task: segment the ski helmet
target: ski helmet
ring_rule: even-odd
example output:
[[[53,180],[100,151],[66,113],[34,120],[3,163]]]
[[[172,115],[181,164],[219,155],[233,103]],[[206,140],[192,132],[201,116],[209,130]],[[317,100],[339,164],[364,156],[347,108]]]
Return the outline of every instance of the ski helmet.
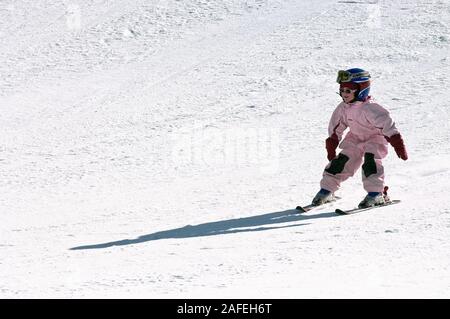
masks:
[[[369,72],[359,68],[350,68],[352,69],[338,71],[337,83],[341,84],[346,83],[352,83],[357,85],[358,89],[355,94],[355,101],[365,101],[368,97],[370,90],[370,76]]]

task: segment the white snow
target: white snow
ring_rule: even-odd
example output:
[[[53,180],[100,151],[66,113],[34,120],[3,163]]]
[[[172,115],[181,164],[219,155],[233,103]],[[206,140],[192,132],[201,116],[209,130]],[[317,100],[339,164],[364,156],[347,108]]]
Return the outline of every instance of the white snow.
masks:
[[[450,298],[450,210],[447,197],[450,188],[449,49],[450,2],[446,0],[413,1],[211,0],[128,0],[1,1],[0,5],[0,298]],[[392,149],[384,162],[391,197],[402,200],[401,204],[350,216],[335,216],[334,207],[352,208],[365,196],[359,173],[341,187],[339,203],[298,216],[291,208],[308,203],[318,190],[322,171],[327,162],[324,145],[329,117],[340,100],[335,79],[337,70],[361,66],[373,75],[372,96],[390,111],[405,140],[410,159],[404,163]]]

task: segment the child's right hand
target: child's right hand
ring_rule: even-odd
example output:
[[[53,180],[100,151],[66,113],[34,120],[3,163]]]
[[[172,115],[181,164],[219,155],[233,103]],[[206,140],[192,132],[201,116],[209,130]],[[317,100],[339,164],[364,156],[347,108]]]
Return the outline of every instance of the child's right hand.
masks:
[[[339,143],[338,138],[336,134],[331,135],[333,136],[327,138],[325,142],[326,143],[327,155],[328,160],[330,161],[336,157],[336,149]]]

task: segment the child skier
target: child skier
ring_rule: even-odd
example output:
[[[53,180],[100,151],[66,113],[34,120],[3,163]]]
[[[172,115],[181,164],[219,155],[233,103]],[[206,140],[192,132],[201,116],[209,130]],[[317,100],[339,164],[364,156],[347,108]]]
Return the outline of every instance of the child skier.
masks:
[[[337,81],[340,85],[340,95],[343,100],[335,109],[330,120],[328,130],[329,136],[325,142],[329,163],[325,168],[320,184],[321,188],[312,201],[312,206],[320,205],[334,200],[334,194],[339,188],[341,183],[353,175],[362,163],[362,175],[363,187],[368,193],[358,206],[362,208],[385,204],[384,187],[384,171],[381,160],[387,155],[389,141],[399,158],[407,160],[408,156],[401,136],[387,110],[380,105],[373,102],[369,95],[370,85],[370,73],[356,67],[348,70],[338,72]],[[341,140],[339,147],[343,150],[336,157],[336,149]],[[348,128],[350,129],[342,141],[343,133]]]

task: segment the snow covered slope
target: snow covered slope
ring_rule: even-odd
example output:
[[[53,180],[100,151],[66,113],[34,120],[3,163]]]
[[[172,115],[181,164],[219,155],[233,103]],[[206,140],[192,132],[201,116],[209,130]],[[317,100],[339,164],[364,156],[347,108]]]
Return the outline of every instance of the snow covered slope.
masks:
[[[450,298],[450,210],[447,193],[450,188],[449,55],[450,4],[448,0],[413,1],[211,0],[132,0],[16,1],[9,0],[0,2],[0,297],[7,298],[230,298]],[[324,147],[329,117],[340,100],[335,79],[337,70],[360,66],[373,74],[372,96],[390,111],[406,142],[410,159],[403,163],[392,150],[385,161],[386,181],[391,189],[391,197],[403,200],[401,204],[351,216],[334,215],[334,207],[353,207],[365,196],[359,173],[341,187],[339,203],[298,216],[291,208],[309,202],[318,190],[321,173],[327,162]]]

